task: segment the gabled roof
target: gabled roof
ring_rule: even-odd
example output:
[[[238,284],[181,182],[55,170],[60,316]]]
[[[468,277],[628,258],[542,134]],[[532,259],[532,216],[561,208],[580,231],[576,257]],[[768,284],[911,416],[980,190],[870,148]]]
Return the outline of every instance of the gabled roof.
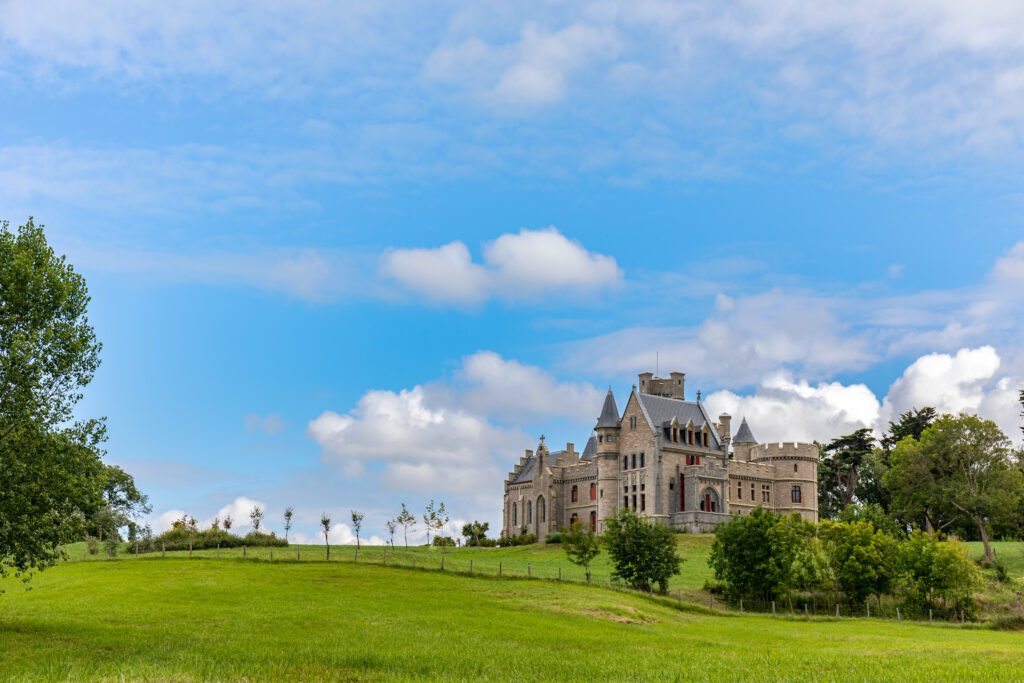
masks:
[[[536,456],[530,456],[519,472],[519,473],[511,483],[515,484],[530,481],[534,478],[537,463]]]
[[[720,445],[718,434],[701,403],[694,402],[658,396],[637,392],[636,395],[642,410],[653,429],[657,430],[670,423],[674,417],[682,424],[689,422],[699,429],[706,425],[711,435],[709,444],[712,448],[719,449]]]
[[[587,442],[584,450],[580,458],[581,461],[590,461],[596,453],[597,440],[595,435],[591,435]]]
[[[738,430],[732,442],[734,444],[756,444],[758,443],[753,434],[745,418],[744,417]]]
[[[597,428],[608,427],[618,427],[620,422],[620,417],[612,390],[609,388],[605,399],[601,414],[596,425]]]

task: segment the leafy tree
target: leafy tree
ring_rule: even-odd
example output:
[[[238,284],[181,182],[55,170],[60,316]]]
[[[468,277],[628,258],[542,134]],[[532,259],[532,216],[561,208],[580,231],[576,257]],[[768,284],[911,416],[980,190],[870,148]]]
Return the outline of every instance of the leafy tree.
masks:
[[[324,512],[323,511],[320,522],[321,528],[325,539],[326,553],[326,559],[329,560],[330,549],[329,538],[329,534],[332,522],[331,517],[328,513]]]
[[[651,591],[656,583],[660,592],[667,592],[669,578],[680,571],[681,559],[677,553],[675,536],[668,527],[648,522],[629,509],[623,509],[608,522],[603,541],[607,547],[614,566],[613,576],[626,582],[638,590]]]
[[[587,582],[591,581],[590,565],[600,552],[600,539],[589,525],[584,525],[577,521],[563,533],[562,544],[570,562],[584,568]]]
[[[909,514],[920,511],[929,522],[962,519],[974,525],[984,546],[984,561],[989,565],[995,560],[989,541],[991,524],[1015,516],[1024,497],[1024,476],[1014,460],[1009,441],[994,422],[969,415],[954,416],[946,415],[937,420],[923,432],[919,441],[904,439],[894,447],[886,484],[892,492],[894,503]]]
[[[57,257],[46,241],[42,227],[30,220],[13,232],[6,222],[0,223],[0,577],[12,572],[26,579],[34,571],[50,566],[61,556],[60,545],[81,538],[88,519],[104,506],[103,487],[107,480],[100,447],[106,435],[101,419],[73,423],[74,409],[99,364],[100,345],[86,315],[90,299],[85,281],[63,257]]]
[[[294,514],[294,508],[290,506],[285,509],[284,514],[284,520],[285,540],[288,540],[290,530],[292,526],[292,522]]]
[[[718,580],[724,583],[727,597],[733,600],[748,598],[770,600],[776,591],[775,579],[777,575],[772,573],[772,532],[779,519],[775,514],[762,508],[755,508],[750,515],[738,516],[716,527],[709,562]]]
[[[462,534],[466,539],[466,546],[479,546],[481,539],[485,538],[489,528],[489,522],[472,521],[463,525],[462,530]]]
[[[826,521],[819,524],[819,534],[823,541],[836,582],[837,587],[851,603],[860,605],[871,595],[879,596],[890,592],[894,576],[897,545],[895,539],[882,531],[877,531],[871,523],[860,521],[846,523]]]
[[[223,523],[223,527],[226,531],[230,531],[233,525],[233,520],[230,514],[226,514]]]
[[[89,515],[89,532],[97,536],[101,542],[108,536],[120,537],[119,530],[124,527],[129,527],[129,535],[133,535],[139,519],[152,510],[147,496],[138,489],[132,476],[119,467],[104,465],[103,504]]]
[[[259,533],[260,526],[264,515],[264,512],[260,506],[254,506],[250,513],[251,524],[255,533]]]
[[[431,499],[427,505],[422,518],[427,531],[427,545],[430,545],[431,532],[434,530],[437,522],[437,513],[433,499]]]
[[[815,534],[815,526],[802,518],[798,513],[785,516],[776,516],[771,527],[767,529],[766,539],[769,547],[768,572],[765,578],[764,595],[773,597],[782,594],[789,594],[796,590],[819,588],[822,581],[820,562],[820,557],[809,546]]]
[[[905,438],[910,437],[919,440],[924,430],[932,424],[937,417],[936,409],[930,407],[925,407],[919,410],[915,408],[900,415],[899,421],[895,422],[889,421],[889,433],[882,438],[881,445],[887,453],[891,451],[895,445]]]
[[[878,504],[869,503],[864,505],[850,505],[840,513],[839,520],[844,522],[865,521],[870,522],[877,529],[896,537],[901,536],[906,530],[899,524]]]
[[[392,548],[394,548],[394,535],[398,525],[397,521],[392,519],[385,522],[385,525],[388,531],[389,535],[389,543]]]
[[[935,535],[915,531],[900,545],[898,557],[899,582],[908,602],[917,606],[933,605],[937,600],[941,600],[944,606],[951,606],[957,609],[967,609],[973,606],[972,594],[981,582],[980,572],[962,543],[950,541],[940,541]]]
[[[863,428],[852,433],[835,439],[824,447],[824,457],[819,468],[819,512],[823,499],[826,504],[826,509],[823,515],[833,519],[841,510],[854,501],[858,491],[858,484],[864,462],[874,452],[875,440],[869,428]]]
[[[403,535],[405,547],[408,548],[408,533],[410,529],[415,529],[416,521],[415,517],[407,508],[406,504],[402,502],[402,509],[395,521],[403,527]]]
[[[351,510],[351,517],[352,527],[357,539],[357,551],[361,548],[360,535],[362,525],[365,515],[362,513],[355,510]]]

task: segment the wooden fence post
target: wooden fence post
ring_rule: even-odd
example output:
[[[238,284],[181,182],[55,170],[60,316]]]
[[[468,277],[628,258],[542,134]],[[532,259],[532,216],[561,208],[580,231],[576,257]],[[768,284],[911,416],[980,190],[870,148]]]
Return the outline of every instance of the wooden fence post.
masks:
[[[838,602],[837,601],[836,608],[836,617],[840,617],[840,607]]]
[[[773,599],[772,604],[772,612],[773,616],[776,616],[776,603]]]
[[[901,614],[900,609],[897,605],[896,609],[898,621],[901,621]]]
[[[532,576],[532,570],[531,565],[532,564],[528,563],[528,577]]]
[[[929,622],[931,623],[933,619],[933,612],[932,608],[929,608]]]
[[[474,560],[470,559],[469,570],[470,575],[474,574],[473,573],[473,561]]]
[[[871,615],[870,612],[870,602],[868,601],[866,601],[866,610],[867,616],[869,619]]]
[[[561,581],[562,579],[562,572],[561,567],[559,564],[558,571],[558,581]]]
[[[499,562],[499,566],[498,575],[500,578],[502,575],[503,562]]]
[[[190,541],[189,550],[189,558],[193,557],[192,556],[192,552],[193,548],[192,549],[192,544]]]
[[[243,559],[246,559],[247,557],[247,545],[243,544]]]
[[[272,563],[273,559],[273,545],[269,546],[269,554],[270,560]]]
[[[743,607],[743,601],[741,597],[739,604],[739,609],[742,614],[744,610]]]
[[[806,602],[804,604],[804,613],[806,617],[808,614],[808,606]]]

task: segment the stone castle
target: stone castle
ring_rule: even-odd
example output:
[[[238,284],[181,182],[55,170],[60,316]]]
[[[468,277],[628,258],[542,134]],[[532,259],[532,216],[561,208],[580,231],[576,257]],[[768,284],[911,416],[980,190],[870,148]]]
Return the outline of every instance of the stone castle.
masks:
[[[758,443],[745,419],[733,436],[730,415],[724,414],[713,424],[698,394],[696,402],[685,400],[685,373],[674,372],[664,379],[647,372],[639,375],[639,388],[634,386],[621,416],[610,388],[593,432],[581,454],[569,442],[565,450],[550,452],[542,437],[536,452],[528,449],[505,481],[502,535],[536,534],[538,539],[578,521],[601,533],[606,522],[625,506],[650,520],[692,533],[706,532],[735,515],[744,515],[759,507],[782,513],[798,513],[812,522],[818,519],[817,491],[818,449],[813,443]]]

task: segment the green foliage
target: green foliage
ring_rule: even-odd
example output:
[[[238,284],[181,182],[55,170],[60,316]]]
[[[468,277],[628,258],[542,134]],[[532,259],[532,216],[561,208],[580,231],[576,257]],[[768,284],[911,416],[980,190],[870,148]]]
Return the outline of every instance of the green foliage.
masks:
[[[590,566],[592,562],[600,553],[600,539],[589,525],[585,526],[578,521],[562,533],[561,541],[569,561],[584,569],[587,581],[590,582],[591,576]]]
[[[408,547],[408,532],[411,530],[415,530],[416,520],[415,516],[408,510],[406,504],[402,502],[402,510],[396,518],[395,520],[403,529],[403,538],[405,547]]]
[[[776,592],[772,571],[772,532],[777,522],[777,515],[758,507],[750,515],[733,517],[729,522],[716,526],[709,562],[714,571],[716,579],[723,582],[726,594],[730,599],[753,598],[768,601]]]
[[[994,559],[989,544],[992,523],[1014,518],[1019,514],[1024,492],[1024,476],[1014,461],[1009,441],[994,422],[969,415],[954,416],[944,415],[923,431],[919,440],[908,437],[898,442],[893,450],[885,483],[892,495],[894,510],[906,518],[923,517],[928,527],[941,529],[958,520],[973,524],[985,548],[985,561],[990,564]]]
[[[365,514],[355,510],[351,510],[351,516],[352,528],[356,536],[357,544],[357,549],[361,548],[361,541],[360,534]]]
[[[466,538],[465,545],[471,547],[482,545],[480,541],[484,540],[489,529],[489,522],[472,521],[463,525],[462,530],[462,535]]]
[[[870,595],[879,596],[890,592],[896,570],[897,545],[894,538],[880,531],[876,531],[872,523],[860,521],[847,523],[826,521],[819,524],[819,536],[823,541],[836,582],[836,586],[852,604],[861,605]]]
[[[502,536],[498,541],[498,546],[505,547],[531,545],[537,542],[536,536],[533,534],[522,533],[518,535]]]
[[[432,540],[432,545],[435,547],[443,547],[441,548],[455,547],[456,545],[455,540],[449,537],[445,536],[435,536]]]
[[[865,462],[874,451],[875,441],[870,429],[864,428],[835,439],[822,449],[822,457],[819,469],[819,513],[822,517],[835,518],[842,509],[854,502],[858,494],[862,471]]]
[[[909,437],[919,441],[924,431],[933,423],[937,416],[936,410],[931,407],[925,407],[919,410],[915,409],[902,413],[898,421],[889,423],[889,433],[881,439],[882,448],[887,452],[891,451],[893,447],[903,439]]]
[[[144,552],[172,551],[209,549],[241,547],[244,545],[250,547],[288,547],[288,541],[275,535],[253,531],[243,537],[238,536],[220,528],[200,530],[196,527],[192,518],[184,518],[174,522],[171,529],[154,537],[140,548]]]
[[[544,540],[545,544],[551,545],[555,545],[562,544],[564,537],[563,532],[550,532],[545,536]]]
[[[904,599],[909,605],[928,606],[939,604],[959,610],[971,611],[974,607],[973,592],[981,585],[981,575],[976,565],[970,558],[964,545],[955,541],[940,541],[935,535],[915,531],[899,546],[898,563],[899,582]]]
[[[0,578],[11,572],[27,579],[32,572],[52,565],[61,556],[60,545],[82,537],[88,519],[104,506],[103,488],[107,481],[100,445],[106,436],[102,422],[94,420],[72,423],[73,411],[99,364],[100,347],[87,316],[89,298],[85,281],[63,257],[57,257],[46,241],[42,228],[30,220],[13,232],[6,222],[0,223]]]
[[[652,591],[656,584],[661,593],[667,592],[669,579],[680,571],[681,560],[676,551],[675,536],[668,527],[648,522],[629,509],[621,509],[617,515],[608,521],[603,540],[614,565],[613,576],[639,590]]]
[[[839,520],[845,522],[863,521],[871,523],[875,529],[883,531],[895,537],[905,535],[905,529],[884,510],[880,504],[848,505],[839,515]]]

